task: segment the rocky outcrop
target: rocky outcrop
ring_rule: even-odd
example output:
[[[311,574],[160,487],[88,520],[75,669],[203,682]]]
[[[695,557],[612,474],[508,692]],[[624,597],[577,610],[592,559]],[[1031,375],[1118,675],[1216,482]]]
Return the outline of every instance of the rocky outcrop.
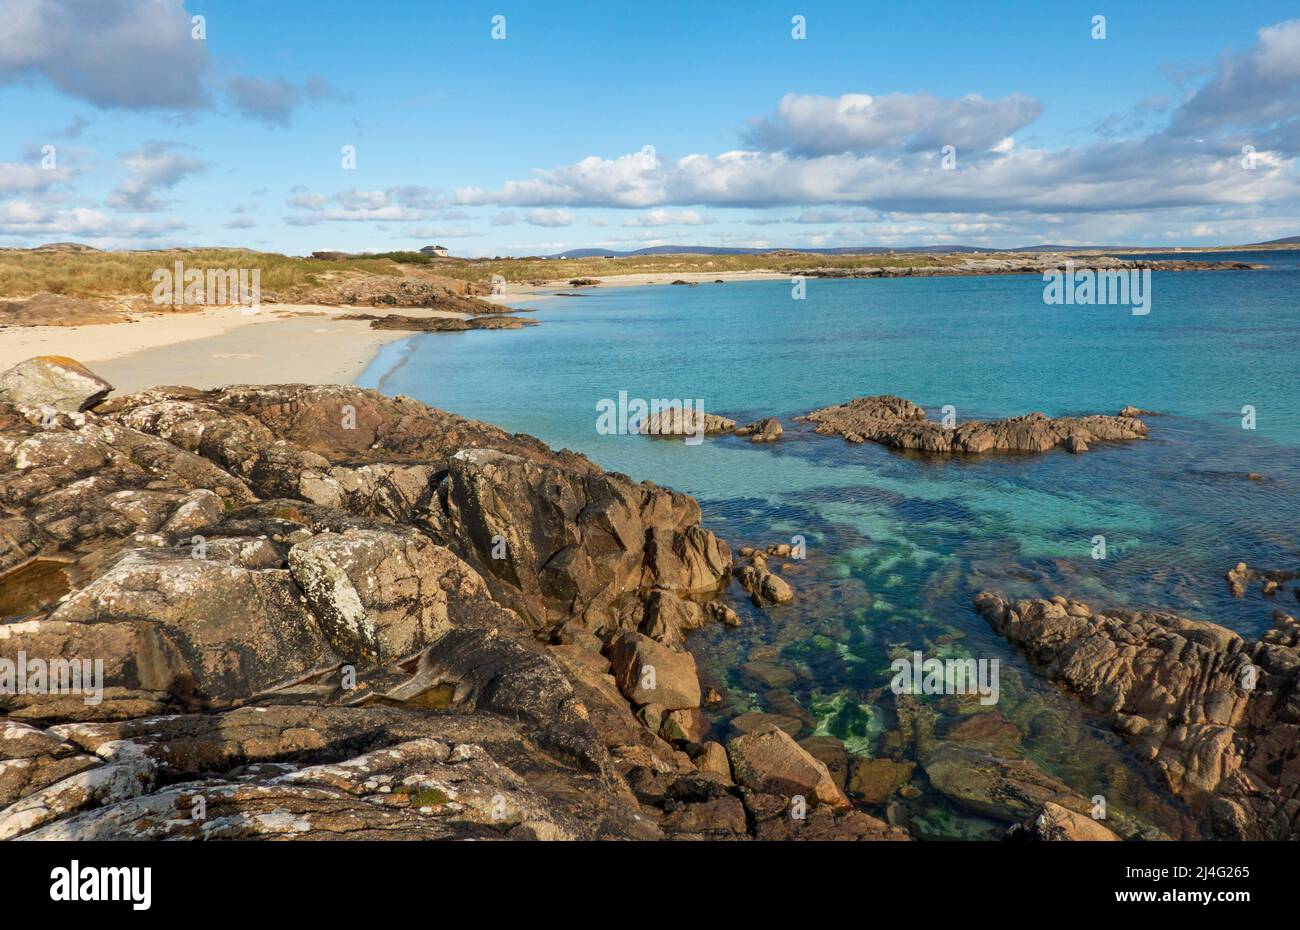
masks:
[[[786,581],[768,568],[766,557],[761,553],[751,551],[748,564],[741,566],[736,572],[737,581],[749,593],[754,606],[779,605],[788,603],[794,599],[793,589]]]
[[[775,442],[781,439],[784,430],[776,417],[771,416],[735,429],[735,435],[748,438],[751,443],[761,444]]]
[[[927,419],[924,410],[910,401],[890,395],[877,395],[855,399],[845,404],[818,409],[795,420],[813,423],[818,434],[839,436],[853,443],[871,441],[893,448],[933,453],[1041,453],[1059,446],[1076,453],[1088,451],[1090,444],[1099,441],[1126,441],[1146,438],[1147,428],[1141,421],[1132,417],[1098,415],[1052,418],[1037,412],[1015,417],[990,421],[967,421],[948,426]]]
[[[365,314],[340,315],[339,319],[369,321],[371,329],[393,331],[430,332],[458,332],[479,329],[513,329],[539,325],[537,321],[506,315],[471,317],[466,319],[444,316],[414,317],[410,315],[393,313],[385,315]]]
[[[1300,623],[1278,611],[1273,628],[1253,644],[1225,627],[1161,612],[1135,611],[1094,612],[1087,604],[1062,598],[1011,601],[987,591],[977,596],[975,605],[994,630],[1022,648],[1043,673],[1102,714],[1153,764],[1171,790],[1199,810],[1213,835],[1237,838],[1294,838],[1300,835],[1300,761],[1294,751],[1300,734]]]
[[[672,405],[661,411],[649,414],[639,425],[639,432],[643,435],[649,435],[659,437],[683,437],[699,435],[714,435],[733,431],[736,427],[735,421],[717,415],[703,412],[694,406]]]
[[[113,301],[92,300],[45,292],[41,292],[25,298],[0,300],[0,326],[76,326],[120,323],[129,320],[124,307]]]
[[[0,403],[0,651],[1,665],[0,836],[8,838],[561,838],[754,837],[760,834],[721,746],[709,742],[697,670],[684,638],[705,622],[736,617],[716,596],[730,574],[730,549],[701,526],[694,499],[602,470],[583,457],[419,404],[353,388],[292,386],[161,388],[54,415],[29,403]],[[25,655],[56,673],[16,687],[9,670]]]

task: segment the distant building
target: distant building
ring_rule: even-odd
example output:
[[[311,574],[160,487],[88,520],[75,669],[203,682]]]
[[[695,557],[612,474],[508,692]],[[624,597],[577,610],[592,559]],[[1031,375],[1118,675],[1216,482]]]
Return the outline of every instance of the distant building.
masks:
[[[446,258],[449,254],[449,250],[441,245],[425,246],[418,251],[423,254]]]

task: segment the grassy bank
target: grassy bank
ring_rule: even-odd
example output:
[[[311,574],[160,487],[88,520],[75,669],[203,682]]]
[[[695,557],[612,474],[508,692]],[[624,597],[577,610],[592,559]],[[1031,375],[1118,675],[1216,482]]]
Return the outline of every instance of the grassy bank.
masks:
[[[88,298],[148,295],[153,289],[152,273],[159,268],[171,270],[177,261],[182,261],[186,269],[261,269],[261,288],[267,292],[317,284],[322,273],[334,271],[354,271],[396,276],[402,274],[398,263],[386,258],[360,258],[329,262],[240,249],[204,249],[198,250],[112,252],[0,251],[0,296],[19,297],[41,292]]]

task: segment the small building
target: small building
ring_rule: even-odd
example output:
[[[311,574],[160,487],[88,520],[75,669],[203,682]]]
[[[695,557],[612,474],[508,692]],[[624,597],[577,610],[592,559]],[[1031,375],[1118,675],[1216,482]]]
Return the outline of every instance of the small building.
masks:
[[[447,257],[449,253],[448,249],[440,245],[425,246],[419,250],[421,254],[424,254],[439,257]]]

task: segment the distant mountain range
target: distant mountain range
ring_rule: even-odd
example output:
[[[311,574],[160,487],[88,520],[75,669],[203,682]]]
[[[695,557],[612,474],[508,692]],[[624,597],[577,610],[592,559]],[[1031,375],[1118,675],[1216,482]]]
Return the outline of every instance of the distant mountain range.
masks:
[[[746,255],[771,253],[783,251],[827,255],[901,253],[969,253],[992,254],[1012,252],[1061,252],[1091,250],[1164,252],[1179,249],[1196,251],[1194,247],[1164,247],[1121,245],[1073,245],[1043,244],[1006,248],[991,248],[949,244],[943,245],[896,247],[869,246],[826,248],[760,248],[687,245],[666,245],[626,251],[592,248],[572,249],[543,257],[549,259],[614,257],[619,258],[663,254]],[[1300,235],[1243,246],[1237,248],[1290,245],[1300,245]]]

